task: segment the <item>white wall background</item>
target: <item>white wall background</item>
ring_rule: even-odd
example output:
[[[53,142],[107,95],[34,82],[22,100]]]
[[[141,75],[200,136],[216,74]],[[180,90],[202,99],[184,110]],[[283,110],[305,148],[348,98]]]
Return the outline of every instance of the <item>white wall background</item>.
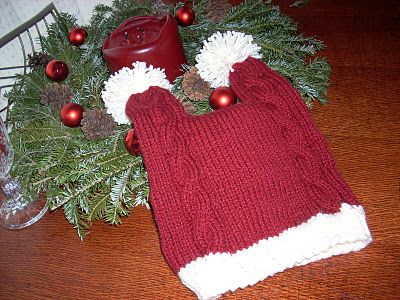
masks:
[[[110,5],[112,4],[112,0],[41,0],[0,0],[0,37],[3,36],[31,18],[35,15],[51,2],[53,2],[59,12],[67,12],[76,16],[78,20],[78,24],[86,24],[89,22],[94,6],[99,3]],[[19,42],[16,40],[0,49],[0,68],[19,65],[23,65],[23,56]],[[6,100],[3,95],[5,91],[2,91],[0,97],[0,109],[6,105]],[[39,27],[41,34],[45,34],[45,26],[43,22]],[[29,45],[29,37],[24,35],[23,38],[25,45]],[[2,72],[0,76],[5,76],[9,74]],[[51,22],[52,18],[48,16],[47,21]],[[26,53],[30,53],[30,45]],[[35,39],[35,29],[32,33]],[[3,85],[5,81],[1,81],[0,85]],[[4,115],[2,116],[4,120]]]

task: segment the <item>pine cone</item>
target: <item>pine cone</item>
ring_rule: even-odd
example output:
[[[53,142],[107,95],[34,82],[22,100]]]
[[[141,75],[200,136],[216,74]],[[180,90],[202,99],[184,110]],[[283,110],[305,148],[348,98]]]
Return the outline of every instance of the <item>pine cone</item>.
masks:
[[[196,110],[195,106],[189,101],[181,101],[181,103],[184,108],[189,114],[193,114]]]
[[[43,66],[45,67],[52,59],[50,56],[44,53],[40,52],[33,52],[32,54],[28,54],[28,67],[32,68],[30,69],[35,69],[40,67]]]
[[[99,109],[94,109],[92,110],[88,110],[84,111],[82,121],[81,120],[82,129],[86,138],[89,140],[95,140],[108,137],[113,135],[116,125],[112,117],[104,111]]]
[[[153,1],[152,6],[152,14],[157,15],[164,15],[170,13],[170,7],[165,4],[164,4],[162,0],[156,0],[158,1]]]
[[[52,83],[47,85],[46,86],[42,92],[41,96],[41,100],[40,102],[44,105],[49,106],[54,110],[59,110],[67,103],[71,100],[73,96],[73,92],[68,85],[56,83]]]
[[[186,96],[192,100],[201,100],[208,96],[210,96],[209,95],[211,91],[209,83],[205,82],[198,73],[198,71],[196,67],[191,67],[190,70],[183,75],[183,79],[182,83],[183,91]]]
[[[209,0],[206,9],[207,13],[206,15],[209,20],[214,23],[222,21],[230,10],[231,6],[228,0]]]

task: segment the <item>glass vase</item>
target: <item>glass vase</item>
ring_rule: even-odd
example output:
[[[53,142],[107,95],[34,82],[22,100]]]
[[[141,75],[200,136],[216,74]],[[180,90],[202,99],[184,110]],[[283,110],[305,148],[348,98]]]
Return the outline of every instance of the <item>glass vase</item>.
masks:
[[[0,188],[3,192],[3,194],[0,198],[0,221],[1,225],[9,229],[20,229],[31,225],[40,219],[44,215],[47,210],[46,202],[43,198],[29,199],[23,195],[19,181],[11,176],[10,177],[10,172],[14,156],[14,152],[8,136],[7,128],[0,117]]]

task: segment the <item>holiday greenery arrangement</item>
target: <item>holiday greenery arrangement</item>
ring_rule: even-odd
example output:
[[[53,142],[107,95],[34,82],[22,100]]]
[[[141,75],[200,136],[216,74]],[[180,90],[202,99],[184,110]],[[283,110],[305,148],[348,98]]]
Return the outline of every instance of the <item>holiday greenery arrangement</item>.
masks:
[[[128,215],[131,209],[140,204],[148,205],[149,188],[145,169],[137,147],[134,132],[128,122],[121,122],[105,108],[107,83],[113,81],[102,54],[103,41],[123,22],[133,16],[159,15],[169,13],[175,16],[180,25],[179,31],[187,61],[183,75],[176,78],[171,87],[172,91],[189,113],[202,114],[218,108],[218,95],[225,92],[204,81],[195,66],[196,60],[204,41],[215,33],[233,30],[251,35],[259,46],[263,61],[288,79],[299,92],[309,107],[315,99],[325,104],[329,73],[329,65],[324,58],[309,58],[324,46],[322,42],[296,33],[296,26],[291,19],[281,14],[278,7],[262,0],[250,0],[232,8],[227,1],[195,1],[191,9],[181,4],[175,7],[165,6],[162,2],[146,1],[115,0],[112,6],[98,5],[95,9],[89,25],[81,29],[73,16],[62,13],[48,29],[48,36],[39,40],[43,53],[34,53],[29,56],[29,63],[32,68],[30,73],[19,76],[16,87],[7,95],[15,104],[7,119],[12,128],[11,138],[15,152],[13,175],[18,176],[25,192],[35,195],[44,190],[50,209],[63,208],[67,219],[77,230],[79,237],[84,238],[92,221],[103,219],[112,224],[120,224],[122,216]],[[119,71],[115,76],[122,76]]]

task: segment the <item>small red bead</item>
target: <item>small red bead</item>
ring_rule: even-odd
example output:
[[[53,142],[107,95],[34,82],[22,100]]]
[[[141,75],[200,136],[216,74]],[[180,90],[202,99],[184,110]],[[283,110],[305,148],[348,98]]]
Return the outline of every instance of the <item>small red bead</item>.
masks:
[[[84,110],[82,106],[78,104],[74,103],[68,103],[64,105],[60,111],[60,119],[62,123],[66,126],[71,127],[76,127],[80,125],[83,115]]]
[[[187,6],[184,6],[176,10],[175,17],[178,22],[181,26],[188,26],[193,24],[195,20],[195,13],[191,8]]]
[[[47,77],[53,81],[59,82],[63,81],[68,77],[69,71],[68,65],[60,60],[51,60],[47,65],[45,71]]]
[[[79,46],[83,44],[88,34],[87,33],[83,28],[77,27],[75,27],[70,30],[68,35],[68,39],[71,44],[75,46]]]
[[[127,133],[125,137],[124,143],[127,150],[131,155],[135,156],[139,156],[142,154],[141,153],[138,140],[135,129],[133,128],[127,132]]]
[[[237,103],[237,97],[233,90],[229,87],[217,87],[211,94],[209,100],[209,104],[211,108],[215,110],[218,109],[224,108]]]

